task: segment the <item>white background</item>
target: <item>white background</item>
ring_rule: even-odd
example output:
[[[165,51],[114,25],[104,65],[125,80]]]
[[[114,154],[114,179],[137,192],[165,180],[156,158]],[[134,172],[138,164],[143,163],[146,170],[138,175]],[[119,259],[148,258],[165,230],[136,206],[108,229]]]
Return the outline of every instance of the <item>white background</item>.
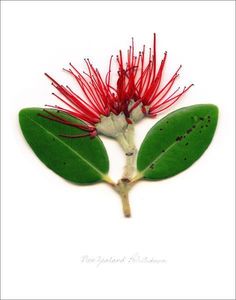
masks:
[[[7,299],[81,299],[143,298],[162,299],[234,299],[234,117],[234,2],[219,1],[159,2],[84,2],[16,1],[2,3],[2,247],[2,298]],[[199,103],[213,103],[219,106],[220,116],[216,135],[211,145],[202,158],[189,169],[175,177],[161,182],[143,182],[136,185],[130,195],[133,216],[130,220],[123,217],[118,196],[105,184],[83,187],[70,184],[46,168],[36,157],[23,139],[18,123],[18,112],[21,108],[55,103],[56,99],[51,96],[52,88],[42,73],[46,71],[62,82],[75,86],[75,82],[60,69],[72,62],[80,69],[84,69],[83,58],[88,56],[105,75],[110,55],[121,49],[126,50],[133,35],[139,50],[144,42],[148,47],[152,45],[153,32],[157,32],[159,60],[168,49],[168,61],[165,74],[167,80],[181,62],[183,67],[178,85],[196,84],[180,102],[169,110]],[[81,263],[82,255],[120,258],[124,256],[128,257],[136,254],[166,260],[165,263],[102,264],[98,267],[93,263]],[[119,147],[112,141],[104,139],[111,161],[110,175],[117,180],[122,171],[123,157]],[[137,126],[137,145],[141,143],[148,129],[154,124],[156,120],[145,120]]]

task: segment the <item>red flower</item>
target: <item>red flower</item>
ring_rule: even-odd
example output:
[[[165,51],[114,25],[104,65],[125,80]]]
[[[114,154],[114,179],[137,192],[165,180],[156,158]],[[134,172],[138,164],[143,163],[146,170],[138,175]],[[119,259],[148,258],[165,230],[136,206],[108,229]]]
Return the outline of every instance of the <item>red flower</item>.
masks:
[[[170,96],[169,93],[176,79],[179,75],[180,66],[168,82],[162,87],[161,86],[163,72],[167,57],[167,53],[166,51],[159,67],[157,69],[156,46],[156,34],[154,34],[153,49],[149,48],[149,60],[147,65],[145,67],[145,46],[143,46],[143,50],[139,52],[138,58],[134,53],[134,42],[132,38],[132,46],[128,49],[126,66],[124,69],[122,50],[117,57],[119,68],[119,78],[117,84],[117,93],[118,101],[122,103],[126,101],[134,100],[134,104],[128,109],[128,116],[132,111],[132,110],[140,104],[142,104],[143,112],[150,116],[155,116],[160,112],[164,110],[176,102],[192,85],[185,87],[181,92],[177,93],[180,88],[177,88]],[[148,110],[145,108],[148,107]]]
[[[153,49],[150,48],[149,55],[149,60],[147,64],[145,62],[145,46],[143,46],[143,50],[139,52],[138,56],[135,56],[134,43],[132,38],[132,46],[128,49],[127,56],[127,62],[124,63],[122,51],[117,55],[118,69],[118,78],[116,87],[111,86],[111,72],[112,56],[110,60],[108,72],[104,80],[101,76],[98,69],[94,68],[89,59],[85,59],[88,71],[82,75],[71,63],[70,65],[71,69],[65,70],[73,76],[78,83],[83,94],[83,97],[78,95],[71,90],[68,86],[64,87],[47,74],[44,74],[52,81],[52,85],[62,94],[63,98],[53,93],[59,99],[69,108],[58,107],[60,106],[48,106],[53,107],[85,122],[85,125],[79,125],[75,123],[69,122],[53,113],[46,110],[49,115],[43,117],[71,126],[78,127],[88,132],[78,136],[96,135],[97,131],[96,125],[101,122],[102,116],[108,117],[112,114],[117,116],[123,113],[127,122],[137,121],[145,115],[152,117],[175,103],[192,85],[179,92],[180,87],[170,94],[171,89],[178,75],[181,65],[168,82],[162,87],[162,77],[167,55],[166,51],[159,67],[157,67],[156,50],[156,36],[154,33]]]

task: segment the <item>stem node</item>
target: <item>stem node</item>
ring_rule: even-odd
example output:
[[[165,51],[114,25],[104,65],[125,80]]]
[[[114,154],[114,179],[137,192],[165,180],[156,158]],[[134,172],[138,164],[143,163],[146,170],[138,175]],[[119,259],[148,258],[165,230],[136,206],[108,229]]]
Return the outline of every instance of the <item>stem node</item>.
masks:
[[[129,190],[129,184],[130,180],[127,178],[123,178],[117,183],[116,188],[116,190],[120,196],[121,197],[123,212],[125,217],[131,217],[131,211],[130,207],[128,194]]]

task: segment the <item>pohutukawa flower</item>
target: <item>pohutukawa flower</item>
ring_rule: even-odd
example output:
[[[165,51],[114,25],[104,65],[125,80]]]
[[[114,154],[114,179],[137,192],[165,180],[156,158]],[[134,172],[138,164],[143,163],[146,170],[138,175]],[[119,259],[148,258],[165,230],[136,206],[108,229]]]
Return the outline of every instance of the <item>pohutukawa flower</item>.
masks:
[[[210,144],[216,128],[218,115],[218,110],[216,106],[211,104],[201,104],[183,108],[166,116],[152,127],[137,150],[135,143],[135,123],[146,117],[154,117],[175,103],[192,85],[182,89],[173,87],[179,75],[181,65],[167,82],[163,80],[167,56],[167,51],[157,66],[156,45],[156,35],[154,34],[153,46],[146,55],[145,45],[141,52],[135,53],[134,39],[125,56],[120,49],[116,59],[117,70],[112,74],[112,63],[113,59],[111,55],[107,75],[103,78],[98,70],[91,63],[89,59],[84,59],[87,66],[87,72],[80,72],[70,62],[70,67],[66,70],[78,83],[81,92],[76,93],[67,86],[61,85],[49,75],[45,74],[52,82],[52,84],[59,93],[53,93],[65,106],[58,106],[46,105],[56,109],[45,109],[43,113],[41,108],[27,108],[20,111],[19,118],[22,131],[27,141],[41,161],[48,167],[56,173],[67,180],[80,184],[89,184],[101,181],[108,183],[120,196],[125,217],[130,217],[131,213],[128,194],[131,188],[140,180],[160,180],[174,176],[188,168],[200,157]],[[116,182],[109,177],[109,158],[102,141],[95,135],[102,134],[114,138],[123,149],[125,156],[125,165],[121,178]],[[86,139],[69,140],[62,137],[78,138],[76,137],[94,137],[93,141]],[[78,132],[73,129],[76,135],[71,135],[71,128],[65,127],[70,126],[78,128]],[[64,131],[58,137],[58,129],[63,127]],[[48,122],[38,117],[38,115],[55,122]],[[60,123],[67,126],[60,126],[56,122]]]
[[[135,52],[134,41],[132,38],[132,43],[127,52],[126,63],[121,50],[117,56],[118,70],[118,78],[116,86],[112,86],[111,81],[111,77],[112,55],[110,59],[108,72],[103,80],[100,73],[91,63],[89,59],[85,59],[88,71],[81,73],[70,63],[70,68],[65,71],[72,75],[76,80],[82,92],[81,96],[72,91],[69,87],[61,85],[49,75],[45,74],[52,82],[53,85],[63,97],[53,93],[57,98],[65,104],[67,108],[48,105],[83,121],[85,125],[78,125],[77,123],[69,122],[55,114],[46,110],[48,115],[43,115],[43,117],[71,126],[77,127],[84,130],[84,134],[69,137],[94,136],[99,133],[116,138],[128,125],[138,121],[145,117],[154,117],[159,113],[166,109],[175,103],[192,85],[185,87],[180,91],[180,87],[171,92],[173,86],[179,74],[180,66],[166,84],[162,84],[163,78],[163,71],[166,63],[167,55],[166,51],[159,67],[157,66],[156,47],[156,36],[154,33],[153,49],[149,48],[148,62],[145,61],[146,54],[145,47],[136,56]]]

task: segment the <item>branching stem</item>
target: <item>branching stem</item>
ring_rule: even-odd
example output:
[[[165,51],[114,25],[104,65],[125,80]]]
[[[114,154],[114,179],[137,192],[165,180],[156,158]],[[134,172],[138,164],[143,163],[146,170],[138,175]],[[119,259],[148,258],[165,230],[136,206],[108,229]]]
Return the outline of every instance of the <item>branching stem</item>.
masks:
[[[125,217],[131,217],[131,213],[128,194],[130,188],[129,185],[129,180],[122,179],[120,180],[119,180],[115,188],[115,189],[118,193],[120,196],[122,201],[122,205],[123,211]]]
[[[134,139],[134,128],[133,124],[129,124],[126,129],[116,137],[117,142],[119,143],[123,150],[125,154],[126,158],[126,163],[124,169],[123,175],[114,188],[117,191],[121,198],[122,202],[123,212],[125,217],[130,217],[131,213],[128,194],[130,189],[133,185],[132,180],[136,167],[135,168],[136,162],[137,150],[135,146]]]
[[[119,134],[116,139],[117,141],[120,145],[125,153],[126,158],[126,162],[122,178],[128,179],[131,180],[133,176],[135,169],[136,158],[137,154],[137,150],[135,146],[134,139],[134,128],[133,124],[130,124],[124,131],[124,132]]]

